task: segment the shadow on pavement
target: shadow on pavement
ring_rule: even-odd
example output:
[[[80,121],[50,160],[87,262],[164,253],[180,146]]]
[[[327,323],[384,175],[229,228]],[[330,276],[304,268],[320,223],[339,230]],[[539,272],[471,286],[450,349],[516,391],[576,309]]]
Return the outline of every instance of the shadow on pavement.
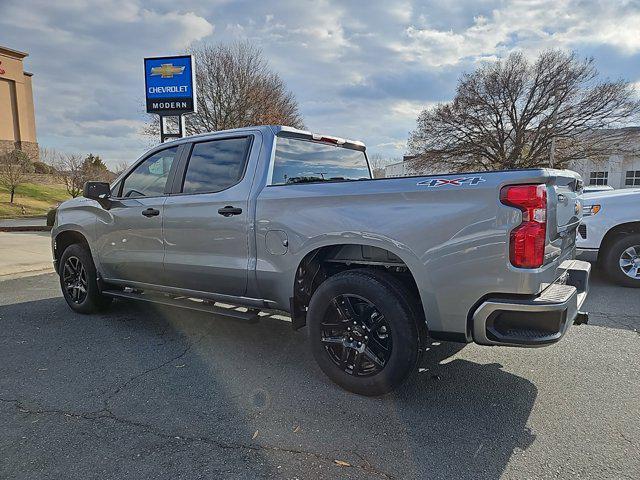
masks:
[[[0,306],[0,417],[0,478],[261,478],[274,476],[276,469],[258,448],[250,448],[252,432],[210,368],[195,351],[208,332],[201,322],[196,329],[183,312],[174,310],[155,312],[152,308],[143,313],[132,305],[119,304],[104,315],[83,316],[71,312],[61,298]]]
[[[0,452],[14,462],[13,470],[5,464],[0,473],[25,472],[27,477],[44,471],[74,476],[101,471],[104,477],[156,477],[259,478],[273,475],[286,478],[369,478],[373,476],[399,478],[499,478],[514,451],[526,449],[534,440],[526,425],[538,391],[528,380],[502,370],[499,364],[478,364],[456,357],[463,344],[432,344],[416,376],[396,393],[380,398],[365,398],[345,392],[326,379],[314,363],[306,345],[306,331],[292,332],[289,323],[265,318],[257,326],[181,310],[118,302],[104,315],[84,316],[71,313],[61,298],[0,306],[2,333],[0,341],[0,410],[5,428],[0,435]],[[339,467],[335,459],[351,465]]]
[[[624,287],[614,284],[597,264],[593,263],[590,281],[590,292],[582,309],[590,313],[589,326],[598,326],[640,332],[640,290],[636,288]]]

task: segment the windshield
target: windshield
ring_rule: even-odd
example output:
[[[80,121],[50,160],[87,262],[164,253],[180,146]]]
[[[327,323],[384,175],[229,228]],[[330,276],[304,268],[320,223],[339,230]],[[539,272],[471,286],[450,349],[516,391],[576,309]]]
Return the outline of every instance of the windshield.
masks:
[[[287,184],[332,181],[367,180],[371,178],[364,151],[340,147],[335,145],[294,138],[278,137],[273,168],[272,185],[282,185]]]

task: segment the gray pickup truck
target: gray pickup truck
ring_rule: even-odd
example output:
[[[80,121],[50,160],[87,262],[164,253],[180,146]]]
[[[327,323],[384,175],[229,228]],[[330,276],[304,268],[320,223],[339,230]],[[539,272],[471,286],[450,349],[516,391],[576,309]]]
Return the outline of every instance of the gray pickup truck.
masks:
[[[307,325],[310,347],[322,371],[343,388],[365,395],[378,395],[393,390],[414,370],[428,338],[491,345],[531,347],[556,343],[573,323],[586,323],[587,315],[579,310],[586,297],[590,265],[574,259],[576,230],[581,218],[581,177],[570,171],[538,169],[382,179],[373,179],[363,143],[279,126],[260,126],[193,136],[160,145],[147,152],[113,183],[87,182],[83,196],[61,204],[52,232],[53,257],[64,297],[72,310],[89,314],[107,306],[114,296],[206,311],[247,321],[257,321],[261,310],[289,311],[295,330]]]

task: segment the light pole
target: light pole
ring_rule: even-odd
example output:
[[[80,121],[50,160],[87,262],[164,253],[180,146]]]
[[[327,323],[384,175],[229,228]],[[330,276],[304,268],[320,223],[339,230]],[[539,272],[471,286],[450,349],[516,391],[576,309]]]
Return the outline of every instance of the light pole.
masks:
[[[553,127],[552,135],[550,151],[550,157],[549,159],[551,168],[554,168],[555,162],[556,135],[555,131],[556,127],[557,117],[557,110],[554,110],[552,118],[552,129]]]
[[[556,134],[557,114],[558,110],[557,99],[557,95],[558,94],[554,93],[553,98],[554,109],[552,115],[552,134],[550,150],[550,156],[549,160],[551,168],[554,168],[555,164]]]

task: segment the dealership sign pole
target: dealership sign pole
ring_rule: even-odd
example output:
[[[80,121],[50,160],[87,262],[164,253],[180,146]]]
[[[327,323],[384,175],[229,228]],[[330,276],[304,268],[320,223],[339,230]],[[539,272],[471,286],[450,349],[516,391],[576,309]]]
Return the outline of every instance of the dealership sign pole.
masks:
[[[196,112],[197,108],[194,59],[191,55],[148,58],[144,58],[146,109],[147,113],[158,114],[160,118],[160,124],[161,142],[174,138],[180,138],[185,136],[184,114]],[[168,131],[166,121],[169,117],[178,117],[178,133],[172,133]]]

